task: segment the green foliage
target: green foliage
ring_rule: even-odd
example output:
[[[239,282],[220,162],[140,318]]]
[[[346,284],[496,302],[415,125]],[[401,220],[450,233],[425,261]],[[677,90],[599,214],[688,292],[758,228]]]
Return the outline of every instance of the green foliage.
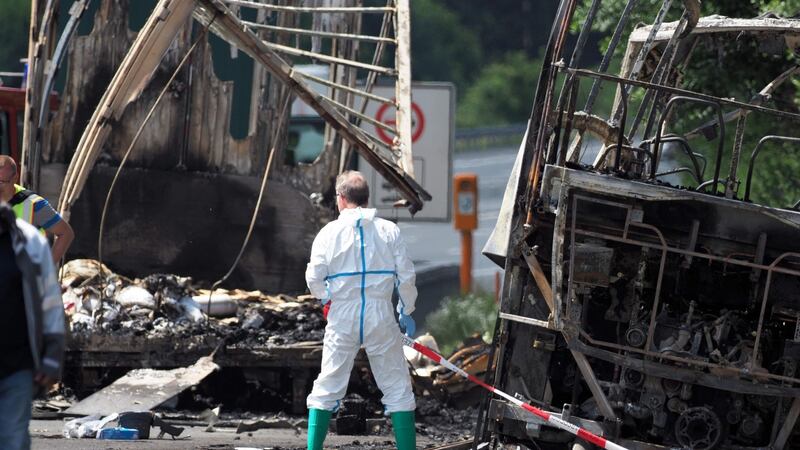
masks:
[[[457,127],[470,127],[489,126],[525,122],[530,114],[536,84],[541,68],[542,60],[533,60],[520,51],[508,53],[501,61],[486,66],[480,73],[479,77],[466,93],[459,104],[457,115]]]
[[[461,93],[472,82],[482,59],[479,37],[462,25],[457,15],[439,3],[432,0],[415,0],[411,9],[412,19],[411,34],[412,62],[412,79],[422,81],[452,81]]]
[[[478,37],[484,59],[483,63],[493,63],[503,58],[508,52],[521,51],[532,58],[547,42],[549,31],[560,0],[502,0],[480,1],[450,0],[436,0],[457,15],[464,26],[470,33]],[[419,3],[415,0],[412,3],[412,8],[418,8]],[[417,25],[412,23],[412,28]]]
[[[493,295],[485,293],[471,293],[466,295],[452,298],[448,297],[443,301],[439,309],[430,315],[426,321],[426,327],[435,338],[443,355],[450,355],[464,339],[478,333],[488,342],[491,340],[498,311]]]
[[[4,0],[0,2],[0,16],[4,22],[2,27],[0,27],[0,70],[17,72],[22,70],[22,66],[19,62],[20,58],[27,58],[27,50],[30,8],[30,0]]]
[[[757,202],[766,202],[775,206],[786,208],[794,205],[800,198],[800,179],[796,175],[800,170],[800,153],[795,145],[776,143],[764,145],[755,166],[753,178],[754,182],[750,198]],[[739,172],[744,177],[744,170]],[[749,152],[745,154],[749,156]]]

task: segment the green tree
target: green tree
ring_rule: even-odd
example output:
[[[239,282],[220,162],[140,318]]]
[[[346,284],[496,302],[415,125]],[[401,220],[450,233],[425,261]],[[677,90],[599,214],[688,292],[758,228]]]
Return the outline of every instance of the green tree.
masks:
[[[484,1],[438,0],[458,16],[466,29],[478,37],[486,63],[491,63],[502,60],[508,52],[521,51],[530,57],[535,57],[541,48],[546,45],[550,28],[560,0],[500,0]],[[418,3],[414,1],[411,8],[417,7]]]
[[[509,53],[499,61],[489,65],[484,68],[475,82],[467,91],[458,105],[457,122],[458,127],[473,127],[498,125],[525,122],[530,114],[531,106],[537,79],[541,70],[541,60],[534,60],[525,55],[521,50]]]
[[[439,3],[432,0],[414,0],[411,10],[412,18],[411,26],[412,56],[412,79],[422,81],[453,81],[460,92],[464,91],[474,79],[482,60],[481,49],[477,35],[463,26],[457,15]]]
[[[0,29],[0,70],[5,71],[21,71],[22,67],[19,61],[22,58],[27,57],[28,33],[29,26],[30,4],[30,0],[4,0],[0,2],[0,17],[3,18],[4,24]]]
[[[427,318],[426,327],[435,338],[442,354],[448,356],[467,338],[477,333],[487,342],[491,341],[498,311],[493,294],[478,292],[455,297],[446,297],[440,307]]]

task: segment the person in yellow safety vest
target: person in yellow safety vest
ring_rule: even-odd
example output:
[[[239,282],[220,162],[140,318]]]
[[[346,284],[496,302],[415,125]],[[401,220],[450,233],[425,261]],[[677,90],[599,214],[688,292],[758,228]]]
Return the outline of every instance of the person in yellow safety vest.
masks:
[[[46,233],[54,237],[53,245],[51,251],[54,262],[60,261],[74,239],[74,232],[70,225],[64,220],[58,212],[54,210],[47,200],[35,193],[14,183],[17,177],[17,166],[12,157],[5,155],[0,155],[0,201],[8,202],[12,207],[17,217],[35,226]]]

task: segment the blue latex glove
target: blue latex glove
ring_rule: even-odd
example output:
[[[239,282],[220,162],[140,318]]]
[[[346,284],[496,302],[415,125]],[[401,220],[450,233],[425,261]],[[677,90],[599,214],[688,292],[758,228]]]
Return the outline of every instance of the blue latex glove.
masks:
[[[409,337],[413,337],[416,329],[416,325],[414,320],[411,316],[400,313],[398,318],[400,327],[405,333]]]

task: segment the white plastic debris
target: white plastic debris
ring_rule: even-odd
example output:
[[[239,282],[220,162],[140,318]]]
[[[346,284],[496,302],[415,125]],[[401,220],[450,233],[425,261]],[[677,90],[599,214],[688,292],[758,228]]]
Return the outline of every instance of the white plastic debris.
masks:
[[[94,324],[92,318],[88,315],[81,312],[77,312],[71,316],[71,324],[73,328],[77,325],[81,324],[89,328],[91,328]]]
[[[154,296],[147,290],[138,286],[133,285],[123,288],[115,297],[115,301],[123,307],[128,308],[136,306],[149,309],[155,309],[156,305]]]
[[[63,433],[64,437],[69,438],[92,438],[96,436],[97,432],[110,422],[117,419],[118,415],[116,412],[106,417],[97,414],[71,420],[65,423]]]
[[[242,324],[241,328],[246,329],[258,329],[264,324],[264,319],[262,315],[257,311],[251,310],[246,316]]]
[[[119,307],[116,305],[105,305],[102,314],[102,318],[103,322],[113,322],[119,315]]]
[[[431,361],[426,358],[420,353],[413,349],[407,346],[403,346],[404,355],[415,369],[426,367],[433,364]],[[415,339],[415,341],[438,352],[440,352],[438,345],[434,337],[428,333],[424,334]]]
[[[201,311],[213,317],[230,317],[236,315],[238,308],[238,302],[228,294],[211,294],[210,299],[208,294],[204,295],[197,295],[192,297]],[[209,307],[209,301],[210,303],[210,310]]]
[[[182,297],[178,302],[183,312],[183,316],[187,318],[191,321],[195,323],[201,322],[205,320],[205,316],[203,312],[200,308],[197,302],[191,297]]]
[[[153,309],[145,307],[137,306],[130,307],[127,311],[127,315],[133,318],[138,317],[143,317],[151,315],[153,313]]]

